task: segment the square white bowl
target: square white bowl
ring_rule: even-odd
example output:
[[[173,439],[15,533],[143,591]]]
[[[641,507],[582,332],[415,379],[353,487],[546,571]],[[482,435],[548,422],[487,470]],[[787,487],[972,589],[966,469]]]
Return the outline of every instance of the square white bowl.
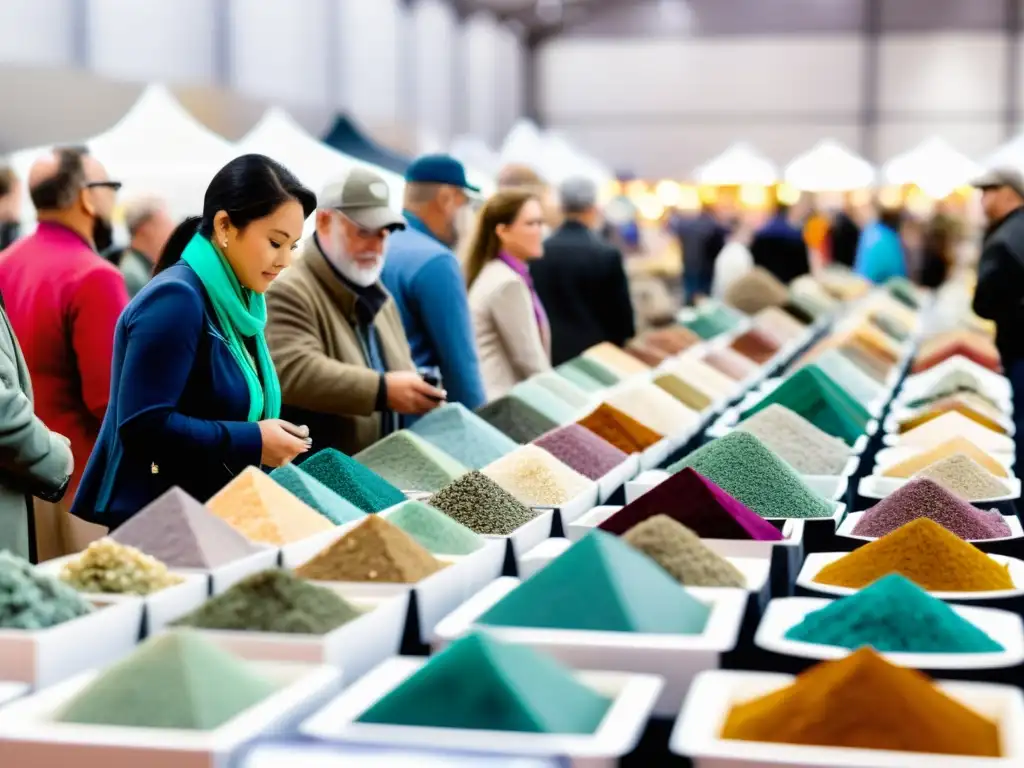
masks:
[[[25,695],[30,691],[30,687],[23,683],[0,682],[0,707],[1,707]]]
[[[574,520],[579,517],[599,503],[599,484],[595,482],[590,482],[587,487],[573,498],[560,505],[548,506],[539,505],[530,507],[537,511],[549,510],[559,512],[564,525],[568,521]]]
[[[615,768],[619,758],[633,750],[640,738],[663,684],[661,676],[595,671],[578,671],[575,676],[580,681],[614,700],[594,734],[541,734],[359,723],[358,718],[370,707],[418,670],[427,660],[422,658],[398,657],[387,660],[343,692],[299,727],[303,735],[330,742],[433,748],[442,745],[449,749],[527,756],[569,756],[575,768]]]
[[[340,668],[346,683],[359,678],[386,658],[399,654],[408,611],[409,591],[389,597],[374,594],[373,585],[320,582],[318,586],[330,589],[357,607],[366,610],[365,614],[324,635],[200,629],[193,629],[209,640],[242,658],[255,661],[306,663]]]
[[[1002,515],[1003,519],[1010,528],[1011,536],[990,539],[966,540],[974,545],[989,543],[1010,541],[1024,537],[1024,529],[1016,516],[1008,515]],[[865,513],[861,512],[848,514],[837,531],[837,536],[867,542],[875,541],[878,537],[868,537],[853,534],[853,530]]]
[[[949,605],[955,612],[984,632],[1003,647],[1005,651],[985,653],[924,653],[888,652],[881,654],[891,663],[909,668],[933,670],[989,669],[1015,666],[1024,662],[1024,623],[1018,614],[998,609],[956,605]],[[786,633],[803,621],[806,616],[831,604],[832,600],[821,598],[792,597],[772,600],[769,604],[755,635],[754,642],[759,647],[775,653],[815,660],[827,660],[844,658],[852,651],[842,647],[786,639]]]
[[[961,355],[956,355],[923,372],[909,376],[905,380],[899,395],[911,400],[927,395],[930,389],[948,373],[955,372],[967,372],[979,380],[986,392],[990,392],[999,397],[1012,398],[1012,388],[1007,378],[992,371]]]
[[[143,601],[138,598],[114,604],[97,604],[94,612],[46,629],[36,630],[0,629],[0,680],[27,684],[35,688],[42,688],[55,684],[89,669],[106,666],[131,653],[139,642],[144,609]]]
[[[552,537],[555,511],[549,510],[540,510],[537,517],[521,526],[508,535],[484,535],[484,538],[501,542],[517,565],[524,554],[533,549],[546,539]]]
[[[883,429],[889,433],[898,433],[900,423],[929,411],[928,405],[915,409],[893,407],[883,422]],[[1008,414],[1003,413],[993,418],[988,414],[982,414],[993,420],[1011,436],[1015,435],[1015,426],[1012,419]]]
[[[664,464],[678,446],[671,440],[667,438],[663,439],[643,451],[639,454],[640,470],[644,471],[657,468]]]
[[[231,755],[245,743],[258,736],[282,731],[338,689],[340,672],[330,667],[264,662],[249,662],[255,671],[281,683],[283,688],[215,730],[205,732],[182,730],[87,725],[55,722],[54,715],[97,677],[98,671],[87,672],[63,683],[15,702],[0,710],[0,751],[7,766],[35,766],[102,765],[108,768],[228,768]]]
[[[907,439],[914,433],[912,432],[901,434],[886,433],[883,438],[883,444],[887,447],[908,447],[915,448],[917,453],[935,447],[940,443],[957,436],[953,434],[943,435],[941,438],[937,437],[928,442],[921,442],[922,438]],[[1008,436],[986,430],[985,443],[977,446],[988,453],[1008,453],[1014,450],[1014,440]],[[982,425],[978,424],[979,429],[985,429]]]
[[[435,630],[434,647],[438,652],[455,640],[473,631],[482,631],[504,642],[528,646],[576,669],[597,669],[627,673],[660,675],[665,678],[665,685],[654,708],[654,715],[668,717],[677,712],[693,677],[702,670],[718,668],[721,655],[736,648],[748,600],[747,593],[740,589],[688,587],[686,591],[712,608],[703,632],[698,635],[657,634],[498,626],[477,623],[477,619],[520,584],[520,580],[506,577],[494,582],[461,606],[439,623]]]
[[[605,503],[615,492],[629,481],[636,477],[640,470],[640,458],[638,454],[630,454],[626,460],[597,481],[598,485],[598,495],[597,504]]]
[[[184,579],[181,583],[144,596],[101,593],[79,593],[84,597],[97,603],[114,604],[126,601],[130,602],[141,599],[144,605],[144,617],[145,635],[152,635],[161,631],[169,624],[196,609],[206,601],[210,592],[210,581],[209,574],[205,572],[171,570],[171,573]],[[66,563],[78,559],[79,553],[46,561],[36,566],[37,569],[57,578]]]
[[[864,498],[881,500],[898,490],[915,478],[903,478],[887,477],[883,475],[869,475],[862,478],[858,485],[858,494]],[[980,504],[1015,500],[1021,497],[1021,480],[1015,476],[1007,478],[996,478],[1009,488],[1009,493],[994,497],[969,500],[971,504]]]
[[[1000,758],[983,758],[882,750],[823,747],[721,739],[721,730],[733,706],[770,693],[790,685],[795,680],[791,674],[727,671],[709,671],[699,675],[694,682],[671,736],[670,749],[673,753],[690,757],[695,768],[873,768],[1006,768],[1024,764],[1024,694],[1015,687],[980,683],[940,682],[938,686],[942,692],[966,706],[998,723],[1004,756]]]
[[[954,600],[958,602],[978,601],[1019,597],[1024,595],[1024,561],[1006,556],[989,554],[988,556],[999,564],[1008,566],[1010,578],[1017,587],[1015,589],[978,592],[952,592],[928,591],[931,596],[945,600]],[[829,595],[844,596],[856,593],[859,589],[820,584],[814,581],[814,577],[826,566],[846,556],[848,552],[822,552],[808,554],[796,582],[797,586],[810,591]]]
[[[626,483],[625,496],[626,505],[632,503],[646,493],[659,485],[666,480],[671,477],[671,473],[667,471],[659,469],[652,469],[640,472],[633,480]]]
[[[197,573],[207,573],[210,579],[210,592],[214,595],[220,595],[239,582],[252,575],[276,567],[280,559],[280,549],[276,547],[267,547],[262,551],[209,570],[193,569],[175,569],[182,574]]]
[[[872,473],[880,475],[889,468],[914,457],[928,450],[928,447],[912,446],[894,446],[881,449],[875,456],[875,467]],[[1015,464],[1015,454],[1011,452],[999,452],[985,451],[989,456],[1004,466],[1007,470],[1011,470]]]
[[[394,597],[412,592],[415,597],[419,622],[419,636],[424,643],[428,641],[437,622],[473,593],[479,584],[489,582],[493,576],[493,569],[503,545],[489,542],[481,549],[466,556],[435,555],[436,559],[449,565],[416,583],[332,582],[346,588],[358,586],[366,590],[363,594],[380,598]],[[308,548],[301,551],[284,548],[282,566],[289,569],[297,569],[316,556],[316,552],[309,554]]]

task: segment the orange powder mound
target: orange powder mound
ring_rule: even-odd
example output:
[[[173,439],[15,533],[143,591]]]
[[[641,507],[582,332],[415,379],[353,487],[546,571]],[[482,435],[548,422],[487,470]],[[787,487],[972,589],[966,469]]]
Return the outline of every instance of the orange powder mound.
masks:
[[[904,433],[935,419],[947,412],[953,411],[957,412],[994,432],[1001,434],[1006,434],[1007,430],[991,416],[985,413],[983,409],[973,404],[968,400],[958,395],[941,399],[928,407],[927,411],[899,422],[899,432]]]
[[[606,403],[602,403],[590,414],[578,422],[579,424],[626,453],[639,453],[660,441],[663,436],[640,423],[617,408]]]
[[[924,753],[994,757],[1001,756],[999,726],[940,691],[927,676],[915,670],[891,664],[870,648],[863,648],[840,660],[823,662],[805,671],[786,687],[732,708],[721,733],[723,739],[816,746],[892,750]],[[858,762],[851,755],[849,765]],[[907,766],[914,764],[908,756]]]
[[[931,449],[920,452],[903,461],[893,465],[882,472],[883,477],[909,478],[931,465],[958,453],[963,454],[974,460],[992,474],[998,477],[1009,477],[1009,472],[1005,466],[966,438],[962,437],[956,437]]]
[[[604,365],[620,376],[627,377],[650,372],[651,367],[630,355],[621,349],[610,343],[604,342],[590,348],[584,352],[583,356]]]
[[[251,541],[275,545],[294,543],[334,528],[334,524],[279,485],[262,471],[254,467],[249,467],[237,476],[208,501],[207,506],[212,513],[222,519]]]
[[[1015,589],[1006,565],[1001,565],[970,543],[966,542],[930,519],[919,518],[823,567],[814,578],[814,582],[833,586],[860,589],[890,573],[898,573],[913,581],[925,590],[939,592],[979,592]]]
[[[893,365],[899,360],[899,347],[894,341],[877,328],[866,323],[857,327],[851,334],[852,338],[862,342],[877,357],[881,360],[885,360],[889,365]]]
[[[641,339],[635,338],[627,343],[625,349],[627,353],[641,362],[649,366],[654,367],[658,366],[670,357],[671,353],[663,349],[656,347],[650,345]]]

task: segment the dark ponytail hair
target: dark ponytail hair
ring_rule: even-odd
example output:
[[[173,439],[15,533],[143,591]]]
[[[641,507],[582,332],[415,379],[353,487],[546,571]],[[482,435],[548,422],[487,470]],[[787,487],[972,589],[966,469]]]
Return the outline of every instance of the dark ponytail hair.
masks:
[[[215,215],[224,210],[233,226],[241,230],[254,221],[268,216],[284,203],[295,199],[303,207],[304,219],[309,217],[316,208],[316,197],[289,171],[271,158],[257,154],[248,154],[233,159],[215,175],[205,193],[203,215],[190,217],[177,226],[166,244],[154,269],[154,276],[179,261],[185,248],[197,232],[207,238],[212,240]]]

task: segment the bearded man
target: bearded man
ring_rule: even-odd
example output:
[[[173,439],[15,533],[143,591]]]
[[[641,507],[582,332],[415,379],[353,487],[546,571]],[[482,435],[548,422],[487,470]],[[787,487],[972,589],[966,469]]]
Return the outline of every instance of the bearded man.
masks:
[[[282,387],[282,418],[309,425],[314,450],[331,446],[351,456],[400,428],[400,417],[422,415],[445,401],[445,392],[428,384],[417,374],[396,304],[380,282],[389,234],[406,226],[403,217],[388,206],[389,189],[383,178],[368,169],[355,168],[339,181],[328,186],[319,196],[315,235],[307,241],[302,255],[279,277],[267,295],[268,320],[265,334]]]

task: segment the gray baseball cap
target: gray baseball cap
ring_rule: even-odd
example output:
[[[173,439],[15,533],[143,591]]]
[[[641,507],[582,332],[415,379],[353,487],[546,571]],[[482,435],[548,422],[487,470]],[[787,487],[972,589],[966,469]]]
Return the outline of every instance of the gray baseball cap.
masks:
[[[401,214],[391,209],[389,205],[389,187],[383,177],[369,169],[361,167],[354,167],[341,179],[326,186],[317,200],[320,208],[337,210],[365,229],[375,231],[386,229],[391,231],[405,229],[407,225]]]
[[[1021,172],[1011,168],[1002,167],[988,170],[972,182],[972,186],[979,189],[991,189],[1003,187],[1010,187],[1024,200],[1024,176]]]

